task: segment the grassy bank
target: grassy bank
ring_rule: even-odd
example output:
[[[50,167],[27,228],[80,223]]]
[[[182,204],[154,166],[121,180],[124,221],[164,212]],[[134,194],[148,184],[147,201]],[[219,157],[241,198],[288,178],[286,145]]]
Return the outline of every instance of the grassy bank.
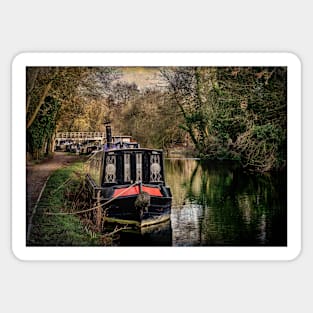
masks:
[[[91,246],[102,245],[101,234],[91,231],[83,224],[81,219],[76,215],[51,215],[46,213],[52,213],[71,212],[73,204],[73,200],[79,188],[83,175],[83,162],[78,162],[66,167],[55,171],[50,177],[37,208],[35,216],[33,218],[33,225],[28,244],[26,245],[33,246]]]

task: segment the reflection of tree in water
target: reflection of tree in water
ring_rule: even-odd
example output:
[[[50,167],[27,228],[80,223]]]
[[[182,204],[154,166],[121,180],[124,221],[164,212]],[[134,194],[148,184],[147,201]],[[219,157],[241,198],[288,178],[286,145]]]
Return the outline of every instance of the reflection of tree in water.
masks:
[[[194,209],[188,207],[188,203],[199,206],[204,209],[196,211],[202,215],[192,220],[198,224],[193,226],[198,230],[198,244],[203,245],[286,245],[287,223],[287,209],[286,174],[282,173],[269,175],[255,175],[244,173],[236,164],[221,162],[201,162],[185,160],[181,160],[178,167],[172,164],[175,184],[180,187],[179,200],[176,204],[184,204],[181,211],[180,224],[182,217],[191,218],[185,211]],[[194,224],[189,220],[189,225]],[[175,199],[175,187],[173,191]]]
[[[286,202],[281,200],[286,198],[286,189],[280,186],[285,180],[277,181],[278,175],[251,175],[243,173],[240,169],[232,166],[218,166],[205,163],[201,165],[203,172],[202,176],[204,185],[201,191],[207,193],[200,196],[201,204],[206,207],[202,224],[203,233],[206,237],[205,240],[210,242],[213,237],[217,239],[216,245],[222,240],[223,244],[248,245],[270,244],[271,245],[286,245]],[[206,188],[205,181],[207,176],[210,182],[210,188]]]
[[[198,167],[198,161],[194,159],[190,159],[186,160],[182,159],[172,159],[174,160],[169,160],[165,163],[166,169],[166,180],[167,184],[171,187],[171,189],[173,196],[173,206],[181,206],[190,200],[187,194],[190,182],[190,180],[196,182],[193,184],[195,189],[191,192],[196,193],[200,186],[199,181],[199,177],[191,177],[197,172],[196,168]]]

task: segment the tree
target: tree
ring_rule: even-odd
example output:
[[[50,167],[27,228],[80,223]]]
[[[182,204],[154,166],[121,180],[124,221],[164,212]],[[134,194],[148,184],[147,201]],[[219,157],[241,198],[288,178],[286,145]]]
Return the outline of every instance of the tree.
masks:
[[[214,90],[215,78],[215,70],[210,68],[188,67],[179,67],[175,68],[165,68],[160,71],[163,78],[168,84],[169,91],[172,96],[173,104],[179,107],[184,118],[184,123],[179,126],[188,133],[196,149],[199,153],[203,153],[206,149],[207,145],[207,141],[211,139],[210,132],[210,121],[209,117],[214,113],[215,94]]]
[[[183,132],[178,126],[182,121],[182,116],[177,107],[171,105],[168,93],[156,89],[148,88],[143,90],[135,97],[129,100],[126,105],[119,109],[119,113],[116,117],[119,121],[119,128],[122,133],[131,135],[145,147],[158,148],[166,148],[174,144],[180,143],[182,142]]]
[[[53,141],[54,132],[46,131],[39,131],[37,136],[43,136],[49,132],[49,138],[43,137],[35,142],[30,138],[34,138],[34,128],[38,131],[38,127],[46,128],[48,126],[40,122],[44,117],[50,120],[51,111],[44,108],[47,101],[53,106],[55,106],[56,114],[52,115],[55,120],[49,126],[54,125],[54,131],[59,121],[63,119],[70,121],[69,123],[74,123],[75,118],[79,116],[84,110],[84,105],[92,99],[103,99],[107,96],[106,91],[110,88],[112,81],[118,77],[117,71],[113,68],[83,67],[28,67],[26,71],[27,82],[26,89],[26,116],[27,148],[29,153],[37,158],[41,156],[46,150],[46,141]],[[42,143],[41,148],[36,144]],[[67,125],[71,127],[74,125]]]
[[[39,159],[41,154],[49,151],[49,148],[51,148],[53,135],[55,129],[58,113],[59,113],[60,103],[53,98],[54,97],[47,96],[43,104],[40,108],[34,121],[27,131],[27,151],[32,154],[33,158]]]
[[[134,83],[120,82],[116,82],[116,83],[112,85],[111,96],[115,105],[120,107],[123,105],[127,104],[127,102],[139,95],[139,90],[138,86]]]
[[[231,142],[231,152],[239,157],[244,167],[250,168],[254,170],[262,172],[280,168],[286,166],[287,151],[286,147],[287,141],[287,69],[283,67],[242,67],[240,68],[219,68],[218,72],[219,90],[220,96],[218,99],[219,113],[225,106],[224,116],[218,116],[215,122],[217,127],[228,134]]]
[[[209,68],[202,67],[190,68],[179,68],[167,68],[162,70],[162,76],[167,83],[169,92],[172,96],[173,101],[180,109],[184,118],[183,129],[188,132],[199,155],[205,158],[239,159],[245,167],[262,172],[286,166],[287,118],[287,68],[279,67],[274,68],[266,67],[227,67]]]

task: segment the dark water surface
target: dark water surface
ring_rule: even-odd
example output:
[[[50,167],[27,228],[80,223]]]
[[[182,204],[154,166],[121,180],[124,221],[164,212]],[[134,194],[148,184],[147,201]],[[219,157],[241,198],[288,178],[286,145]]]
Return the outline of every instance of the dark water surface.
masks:
[[[137,236],[133,238],[127,237],[127,245],[162,246],[287,246],[287,177],[286,173],[260,175],[245,173],[237,164],[224,162],[205,162],[193,159],[165,159],[166,171],[166,183],[170,186],[173,196],[171,219],[170,223],[143,230],[139,242]]]

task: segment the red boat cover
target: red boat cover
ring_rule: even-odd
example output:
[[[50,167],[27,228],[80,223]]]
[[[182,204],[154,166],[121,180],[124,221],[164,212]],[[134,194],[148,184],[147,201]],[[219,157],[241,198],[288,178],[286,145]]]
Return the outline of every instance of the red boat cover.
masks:
[[[127,188],[123,188],[115,189],[113,195],[113,197],[116,197],[120,195],[121,193],[121,197],[123,196],[127,196],[139,194],[140,191],[139,186],[134,186],[128,189],[128,186]],[[142,186],[141,188],[142,192],[146,192],[147,193],[151,196],[157,196],[162,197],[162,195],[159,188],[157,187],[152,187]]]

